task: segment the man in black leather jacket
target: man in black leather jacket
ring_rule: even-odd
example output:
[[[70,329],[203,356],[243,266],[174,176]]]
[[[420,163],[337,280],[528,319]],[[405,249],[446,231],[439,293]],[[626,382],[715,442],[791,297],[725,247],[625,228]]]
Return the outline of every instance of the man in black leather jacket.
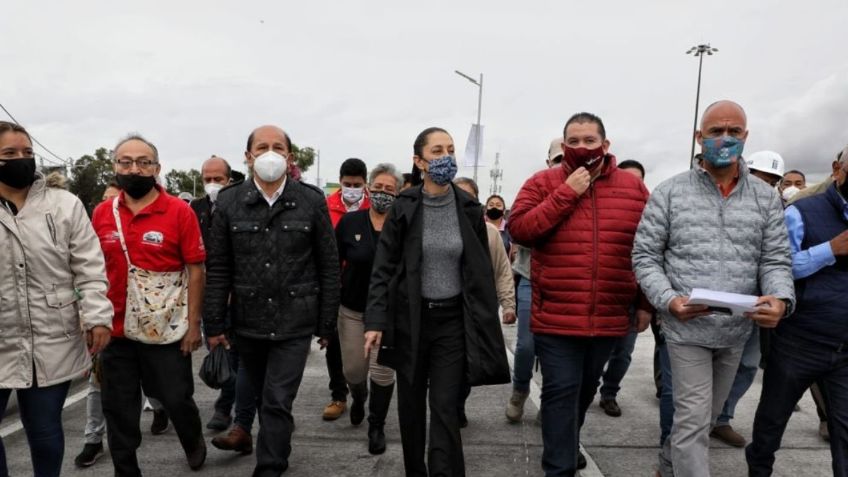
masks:
[[[207,250],[207,285],[204,303],[205,328],[211,350],[220,345],[230,346],[224,333],[230,331],[255,390],[261,395],[260,422],[254,476],[279,475],[287,469],[293,423],[292,405],[304,372],[312,335],[318,335],[322,346],[335,328],[339,302],[339,264],[334,234],[323,193],[317,188],[286,177],[287,164],[292,156],[290,139],[282,129],[272,126],[263,126],[253,131],[248,139],[245,156],[252,175],[246,180],[220,192]],[[225,316],[231,294],[232,330],[226,330]]]

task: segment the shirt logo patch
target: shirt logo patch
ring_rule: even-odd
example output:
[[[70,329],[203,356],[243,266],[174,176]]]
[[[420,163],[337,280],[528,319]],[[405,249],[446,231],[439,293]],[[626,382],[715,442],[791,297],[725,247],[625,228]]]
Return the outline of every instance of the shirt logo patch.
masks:
[[[361,234],[355,234],[354,237],[356,242],[359,242],[361,238]]]
[[[157,245],[161,245],[164,241],[164,237],[163,233],[156,231],[149,231],[144,234],[142,238],[142,242],[145,243]]]

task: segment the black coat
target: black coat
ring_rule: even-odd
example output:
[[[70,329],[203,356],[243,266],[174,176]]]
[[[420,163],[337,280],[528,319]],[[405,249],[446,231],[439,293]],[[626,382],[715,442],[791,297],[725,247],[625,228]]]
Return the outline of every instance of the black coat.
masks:
[[[383,337],[377,361],[411,378],[415,369],[421,334],[421,281],[420,277],[423,231],[422,186],[409,189],[400,194],[392,206],[381,233],[371,277],[368,304],[364,318],[366,331],[383,331]],[[472,385],[502,384],[511,381],[504,341],[498,316],[498,304],[495,281],[488,246],[487,233],[480,204],[464,192],[454,187],[463,249],[461,268],[462,278],[463,313],[466,349],[466,371],[468,382]]]
[[[252,179],[220,191],[207,246],[207,275],[203,314],[207,336],[216,336],[226,331],[225,318],[228,300],[231,296],[232,330],[235,334],[258,339],[280,340],[312,335],[330,337],[335,328],[339,304],[339,263],[334,231],[330,221],[323,193],[315,187],[297,182],[289,178],[280,198],[270,208]]]
[[[195,199],[190,202],[191,207],[197,216],[203,239],[205,244],[209,242],[210,238],[209,234],[211,229],[212,213],[213,208],[211,200],[206,196],[204,197]]]

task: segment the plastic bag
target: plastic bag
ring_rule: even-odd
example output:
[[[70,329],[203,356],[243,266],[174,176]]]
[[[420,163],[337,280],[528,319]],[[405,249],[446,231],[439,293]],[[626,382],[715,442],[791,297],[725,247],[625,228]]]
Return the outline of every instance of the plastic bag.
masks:
[[[229,351],[223,345],[219,345],[207,354],[203,361],[199,371],[199,376],[204,383],[211,388],[215,389],[219,389],[235,377],[230,365]]]

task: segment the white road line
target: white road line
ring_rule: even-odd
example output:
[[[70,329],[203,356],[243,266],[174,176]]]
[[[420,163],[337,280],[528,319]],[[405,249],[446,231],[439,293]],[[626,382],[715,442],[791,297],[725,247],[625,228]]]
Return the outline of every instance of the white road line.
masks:
[[[581,444],[580,448],[587,460],[587,467],[577,472],[582,477],[603,477],[603,475],[596,463],[586,449]],[[535,380],[531,379],[529,397],[538,410],[541,406],[541,389]],[[507,345],[507,357],[509,362],[510,370],[514,369],[514,353]]]
[[[0,438],[4,438],[13,434],[23,429],[23,425],[20,419],[16,419],[6,426],[0,429]],[[88,391],[88,385],[86,384],[82,390],[71,396],[67,397],[63,406],[63,410],[69,407],[86,398]]]

